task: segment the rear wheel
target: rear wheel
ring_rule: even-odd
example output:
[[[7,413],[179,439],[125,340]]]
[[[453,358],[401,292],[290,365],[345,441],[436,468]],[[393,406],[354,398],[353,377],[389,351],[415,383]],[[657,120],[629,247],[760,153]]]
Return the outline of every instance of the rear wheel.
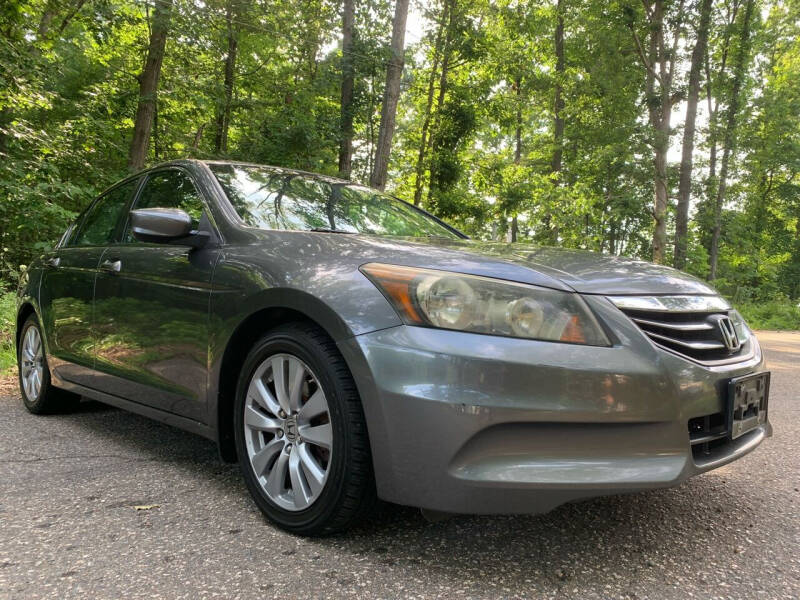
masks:
[[[325,535],[344,529],[365,516],[374,504],[375,492],[368,438],[361,404],[351,374],[334,344],[319,328],[300,323],[279,327],[265,335],[250,352],[240,375],[235,406],[235,432],[238,457],[246,483],[258,506],[270,520],[287,530],[303,535]]]
[[[46,414],[71,411],[76,407],[80,400],[78,395],[57,388],[52,385],[48,368],[40,326],[35,315],[31,315],[25,322],[22,329],[18,346],[18,366],[20,389],[22,396],[23,402],[28,411],[35,414]]]

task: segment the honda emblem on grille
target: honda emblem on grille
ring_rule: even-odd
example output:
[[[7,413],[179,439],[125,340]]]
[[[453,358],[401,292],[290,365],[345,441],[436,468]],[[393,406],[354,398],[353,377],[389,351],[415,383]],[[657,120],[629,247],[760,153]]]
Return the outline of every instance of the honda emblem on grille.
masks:
[[[731,319],[726,315],[715,315],[711,318],[715,321],[721,336],[721,340],[729,352],[736,352],[741,348],[742,344],[738,337],[735,327]]]

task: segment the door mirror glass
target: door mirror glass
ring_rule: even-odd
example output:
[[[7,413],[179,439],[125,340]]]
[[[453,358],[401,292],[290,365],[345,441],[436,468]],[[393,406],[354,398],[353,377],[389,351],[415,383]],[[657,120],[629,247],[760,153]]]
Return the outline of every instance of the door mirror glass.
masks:
[[[184,210],[172,208],[144,208],[131,211],[131,229],[134,237],[142,242],[161,243],[168,243],[191,237],[192,231],[192,219]],[[194,245],[192,242],[187,245]]]

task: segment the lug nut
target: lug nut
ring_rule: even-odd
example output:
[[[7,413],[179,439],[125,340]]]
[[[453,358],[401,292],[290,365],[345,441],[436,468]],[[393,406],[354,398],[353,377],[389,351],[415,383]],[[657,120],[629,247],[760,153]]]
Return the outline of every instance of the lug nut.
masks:
[[[287,415],[286,414],[283,410],[280,410],[279,413],[279,417],[283,419],[285,419]]]
[[[284,434],[283,430],[279,429],[276,434],[277,438],[282,438]]]
[[[291,453],[292,448],[292,444],[287,444],[285,448],[285,450],[287,454]]]

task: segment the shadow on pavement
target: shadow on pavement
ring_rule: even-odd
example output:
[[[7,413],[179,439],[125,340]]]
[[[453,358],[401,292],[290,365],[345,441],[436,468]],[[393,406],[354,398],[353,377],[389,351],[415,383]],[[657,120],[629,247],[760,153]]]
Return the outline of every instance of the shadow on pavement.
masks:
[[[380,564],[407,566],[439,574],[461,569],[480,576],[495,577],[517,568],[529,576],[543,575],[560,584],[587,570],[597,573],[627,571],[632,578],[636,572],[675,567],[677,561],[697,570],[709,557],[709,548],[721,549],[729,559],[746,550],[747,540],[762,519],[757,509],[764,496],[756,480],[746,478],[733,484],[725,473],[720,471],[695,478],[677,488],[600,498],[565,505],[543,516],[458,516],[436,524],[425,521],[416,509],[381,503],[374,518],[351,531],[329,538],[300,541],[317,547],[329,554],[332,550],[349,553]],[[130,454],[191,470],[195,476],[207,473],[208,486],[247,496],[235,466],[221,464],[213,442],[117,409],[88,402],[74,418],[74,424],[87,430],[87,435],[124,444]],[[249,516],[255,524],[273,527],[253,508]],[[741,462],[734,469],[746,472],[745,463]]]

